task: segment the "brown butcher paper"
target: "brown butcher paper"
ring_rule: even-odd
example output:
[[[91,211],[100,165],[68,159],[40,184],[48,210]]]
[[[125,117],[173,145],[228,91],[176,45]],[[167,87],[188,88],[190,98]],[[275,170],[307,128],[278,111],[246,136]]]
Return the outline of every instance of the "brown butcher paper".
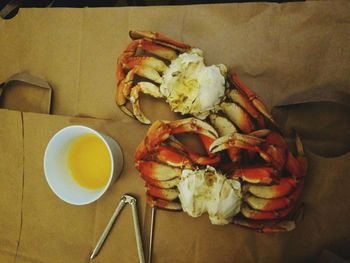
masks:
[[[196,219],[185,214],[157,210],[154,238],[153,262],[312,262],[317,260],[322,250],[326,249],[345,258],[350,258],[350,204],[349,105],[324,100],[321,105],[311,99],[307,92],[318,89],[314,96],[324,91],[350,93],[350,3],[346,1],[310,1],[294,3],[256,3],[150,7],[83,9],[23,9],[12,20],[0,20],[0,44],[0,83],[5,81],[16,72],[28,72],[47,80],[53,88],[51,115],[16,111],[0,110],[0,262],[89,262],[89,255],[123,194],[128,192],[138,198],[140,219],[146,248],[150,210],[146,204],[142,180],[134,167],[133,156],[136,147],[149,128],[124,114],[116,107],[114,99],[116,59],[130,41],[128,30],[145,30],[158,31],[173,38],[203,49],[207,64],[224,63],[258,94],[270,109],[277,105],[273,113],[289,140],[294,127],[305,143],[309,166],[301,201],[305,204],[304,217],[294,231],[268,235],[245,230],[232,225],[222,226],[211,225],[206,214]],[[49,139],[60,129],[71,124],[83,124],[108,134],[121,144],[125,160],[123,172],[109,191],[95,203],[85,206],[69,206],[54,195],[45,181],[42,164],[44,151]],[[100,253],[92,262],[134,262],[138,261],[131,212],[127,207],[118,220]],[[142,95],[142,110],[152,119],[171,119],[181,117],[170,112],[167,104]],[[295,93],[308,98],[305,104],[295,105]]]

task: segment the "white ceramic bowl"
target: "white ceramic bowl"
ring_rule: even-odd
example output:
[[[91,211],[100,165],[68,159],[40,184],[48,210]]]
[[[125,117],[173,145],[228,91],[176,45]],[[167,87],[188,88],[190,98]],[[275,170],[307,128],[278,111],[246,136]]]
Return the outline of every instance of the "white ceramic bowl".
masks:
[[[73,126],[69,126],[57,132],[51,139],[47,146],[44,157],[44,170],[46,179],[51,189],[59,198],[68,203],[76,205],[82,205],[92,203],[102,196],[121,173],[123,166],[123,156],[119,144],[114,140],[108,136],[102,133],[85,126],[75,125]],[[108,183],[103,188],[97,189],[87,189],[77,184],[71,175],[68,167],[67,156],[69,147],[74,140],[85,134],[94,134],[100,138],[105,144],[109,152],[111,160],[111,169]]]

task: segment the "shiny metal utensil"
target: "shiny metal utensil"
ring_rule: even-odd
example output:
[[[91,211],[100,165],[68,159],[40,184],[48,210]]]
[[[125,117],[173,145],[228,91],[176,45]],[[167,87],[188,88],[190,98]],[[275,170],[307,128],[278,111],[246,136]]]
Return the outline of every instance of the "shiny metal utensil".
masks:
[[[95,247],[90,257],[90,259],[92,259],[96,257],[105,241],[115,221],[125,205],[129,203],[132,207],[133,220],[136,240],[139,259],[140,263],[145,263],[145,260],[140,229],[137,208],[137,201],[133,196],[129,195],[123,195],[120,200],[119,204],[114,212],[112,216]]]
[[[151,263],[152,261],[152,255],[153,243],[153,239],[154,227],[155,215],[156,207],[153,206],[151,212],[151,220],[150,231],[149,242],[148,257],[148,261],[146,262]]]

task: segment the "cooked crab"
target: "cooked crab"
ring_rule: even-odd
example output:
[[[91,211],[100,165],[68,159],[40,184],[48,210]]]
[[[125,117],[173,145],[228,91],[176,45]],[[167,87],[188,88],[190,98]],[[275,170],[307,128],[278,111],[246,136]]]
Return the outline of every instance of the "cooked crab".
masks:
[[[148,94],[156,98],[164,98],[170,106],[172,111],[177,112],[183,115],[189,114],[201,119],[205,118],[211,113],[221,109],[225,111],[240,110],[237,106],[246,108],[256,118],[261,119],[252,107],[245,104],[251,104],[270,120],[272,119],[268,112],[257,96],[242,83],[235,74],[231,74],[230,80],[236,88],[228,92],[227,89],[233,85],[228,83],[227,67],[223,64],[206,66],[204,62],[203,52],[197,48],[192,48],[188,45],[171,39],[158,33],[152,32],[130,31],[130,36],[133,40],[118,59],[116,77],[117,82],[116,97],[116,103],[124,113],[135,117],[141,122],[147,124],[152,122],[143,114],[140,108],[140,93]],[[221,104],[225,99],[227,94],[231,102]],[[126,107],[127,102],[131,103],[132,111]],[[144,53],[138,54],[139,48]]]
[[[146,183],[147,195],[147,201],[152,205],[171,210],[183,210],[193,216],[198,216],[207,211],[213,224],[224,224],[230,222],[264,232],[291,231],[295,226],[295,222],[291,220],[280,221],[286,218],[295,210],[295,205],[300,195],[306,170],[306,164],[300,139],[297,137],[296,143],[298,151],[297,158],[289,151],[282,136],[276,132],[268,130],[259,130],[247,135],[236,133],[218,138],[214,129],[205,122],[193,118],[170,122],[155,122],[151,127],[148,133],[137,149],[135,157],[136,166]],[[243,151],[259,154],[251,161],[241,162],[225,176],[208,165],[216,166],[220,170],[220,158],[214,155],[200,156],[177,141],[171,136],[183,132],[193,132],[198,134],[206,140],[205,145],[211,144],[209,150],[214,153],[232,148],[237,148]]]
[[[136,167],[146,183],[147,200],[150,205],[171,210],[183,210],[193,217],[207,212],[212,223],[219,224],[232,223],[262,232],[272,232],[289,231],[295,228],[296,211],[295,207],[303,187],[306,170],[306,161],[300,139],[296,136],[297,158],[290,152],[282,135],[278,132],[274,121],[270,113],[255,93],[244,84],[235,73],[228,74],[225,66],[221,65],[205,66],[202,51],[171,39],[158,33],[131,31],[130,35],[133,41],[118,59],[117,78],[117,104],[127,114],[135,117],[143,123],[151,123],[141,111],[139,101],[140,93],[145,93],[155,97],[164,98],[175,112],[191,115],[201,119],[191,118],[174,121],[156,121],[150,128],[147,134],[138,147],[135,154]],[[198,134],[207,154],[200,154],[178,141],[174,135],[188,132]],[[127,102],[132,104],[132,112],[126,106]],[[138,48],[146,52],[139,55]],[[209,120],[210,125],[202,120]]]

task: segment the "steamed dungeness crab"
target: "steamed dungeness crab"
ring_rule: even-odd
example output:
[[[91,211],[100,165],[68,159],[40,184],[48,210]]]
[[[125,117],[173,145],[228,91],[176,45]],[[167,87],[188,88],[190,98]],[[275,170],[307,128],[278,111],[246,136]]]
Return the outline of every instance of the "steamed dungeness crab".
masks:
[[[267,110],[254,93],[245,89],[245,85],[236,85],[240,91],[232,91],[228,95],[226,92],[229,85],[227,82],[227,68],[224,64],[216,65],[206,66],[204,62],[203,52],[197,48],[192,48],[188,45],[171,39],[158,33],[152,32],[130,31],[130,36],[133,40],[123,52],[118,59],[116,77],[117,82],[116,97],[116,102],[122,111],[130,116],[136,117],[139,121],[146,124],[150,124],[150,120],[141,112],[139,101],[140,93],[145,93],[157,98],[164,98],[168,103],[173,111],[183,115],[189,114],[201,119],[205,119],[211,112],[216,112],[220,109],[227,111],[240,111],[241,107],[245,107],[246,102],[246,98],[241,98],[243,93],[267,118],[272,119]],[[230,104],[234,103],[236,105],[221,105],[227,96],[230,98]],[[236,75],[232,74],[232,80],[240,84],[240,82]],[[127,102],[131,102],[132,110],[127,109]]]
[[[173,121],[155,121],[135,152],[135,164],[146,184],[147,200],[150,205],[170,210],[182,210],[195,217],[207,212],[212,224],[225,224],[232,223],[262,232],[274,232],[289,231],[295,228],[295,221],[297,213],[296,204],[301,192],[306,171],[306,161],[300,139],[296,135],[297,157],[288,150],[286,142],[278,130],[270,113],[254,92],[249,89],[234,73],[229,73],[224,65],[205,66],[202,51],[171,39],[158,33],[131,31],[130,35],[133,40],[118,59],[116,101],[122,111],[146,124],[151,123],[140,109],[139,98],[141,92],[165,99],[173,111],[194,117]],[[177,140],[176,135],[182,133],[193,133],[198,135],[203,144],[206,154],[200,154]],[[129,101],[133,109],[126,108]]]
[[[306,172],[306,160],[303,154],[303,149],[300,139],[296,136],[297,158],[289,151],[283,138],[278,132],[265,129],[253,131],[249,136],[236,132],[219,138],[215,129],[207,123],[195,118],[189,118],[170,122],[166,121],[157,121],[153,123],[145,137],[136,150],[135,157],[136,166],[146,183],[147,195],[147,200],[150,205],[170,210],[182,210],[195,217],[207,212],[212,224],[223,224],[232,223],[263,232],[274,232],[289,231],[295,228],[295,221],[293,217],[298,199],[303,187],[304,176]],[[204,146],[207,151],[208,155],[200,155],[177,140],[174,135],[189,132],[197,134],[205,138]],[[232,155],[247,155],[247,158],[232,158]],[[227,156],[216,153],[228,149]]]

